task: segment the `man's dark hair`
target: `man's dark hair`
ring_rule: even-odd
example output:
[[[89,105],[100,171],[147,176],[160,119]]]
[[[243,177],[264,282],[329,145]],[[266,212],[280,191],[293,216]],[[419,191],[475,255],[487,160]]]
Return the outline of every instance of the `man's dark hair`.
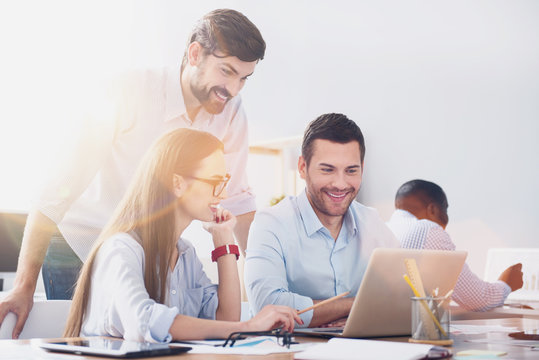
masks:
[[[263,59],[265,52],[266,45],[257,27],[245,16],[241,13],[237,11],[229,9],[218,9],[210,12],[198,21],[189,36],[188,41],[181,68],[183,69],[187,63],[187,54],[189,45],[195,41],[201,44],[204,49],[204,55],[212,54],[216,57],[216,52],[220,52],[227,56],[237,56],[241,61],[250,62]]]
[[[309,164],[313,154],[313,144],[314,140],[319,139],[327,140],[343,144],[348,143],[353,141],[357,141],[359,145],[360,155],[362,165],[364,158],[366,149],[363,135],[360,129],[355,122],[351,120],[345,115],[336,113],[328,113],[320,116],[311,122],[305,131],[302,144],[302,155],[307,164]]]
[[[447,209],[448,203],[446,195],[441,187],[435,183],[420,179],[416,179],[404,183],[398,190],[396,194],[395,201],[396,202],[400,199],[410,196],[415,196],[426,204],[430,203],[434,203],[442,209]]]

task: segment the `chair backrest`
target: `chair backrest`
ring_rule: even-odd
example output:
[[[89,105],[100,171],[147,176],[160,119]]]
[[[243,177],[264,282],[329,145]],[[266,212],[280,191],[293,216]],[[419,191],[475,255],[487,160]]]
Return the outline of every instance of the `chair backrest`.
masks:
[[[72,300],[44,300],[42,301],[35,301],[24,327],[19,337],[20,339],[43,338],[54,338],[62,336]],[[0,339],[10,339],[17,319],[15,313],[8,313],[5,318],[0,327]]]

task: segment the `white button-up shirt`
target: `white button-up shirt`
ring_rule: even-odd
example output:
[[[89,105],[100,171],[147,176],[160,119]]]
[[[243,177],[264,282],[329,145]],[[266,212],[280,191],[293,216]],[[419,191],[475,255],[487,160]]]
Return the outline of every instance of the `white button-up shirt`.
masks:
[[[438,224],[427,219],[418,219],[408,211],[397,209],[393,214],[390,220],[387,224],[394,233],[401,244],[403,248],[438,250],[448,250],[452,251],[456,248],[447,232]],[[495,307],[503,305],[504,301],[511,292],[511,288],[504,281],[498,281],[491,283],[482,280],[472,272],[468,265],[464,264],[463,268],[454,289],[453,298],[459,305],[469,310],[478,311],[485,311]]]
[[[65,238],[78,256],[84,261],[98,235],[122,197],[143,155],[154,141],[171,130],[187,127],[209,132],[223,141],[227,171],[232,176],[227,188],[229,198],[222,202],[235,216],[256,210],[255,199],[247,183],[246,168],[248,154],[247,121],[242,106],[241,98],[237,96],[230,100],[221,114],[211,115],[202,108],[192,122],[187,115],[182,93],[179,70],[163,69],[158,71],[143,71],[131,73],[120,81],[111,93],[103,96],[103,101],[95,101],[92,105],[90,120],[81,137],[76,149],[67,151],[69,156],[37,201],[36,208],[56,223]]]
[[[356,296],[372,251],[377,247],[399,247],[398,242],[374,209],[366,207],[353,200],[345,215],[341,230],[336,241],[331,235],[328,229],[323,226],[309,202],[305,190],[297,197],[289,197],[284,199],[275,206],[258,211],[250,228],[245,267],[245,283],[251,309],[255,313],[268,304],[285,305],[300,310],[313,305],[313,300],[322,300],[350,290],[350,296]],[[306,327],[310,324],[314,311],[309,311],[300,315]]]
[[[169,274],[167,283],[168,295],[164,304],[157,303],[149,297],[144,284],[144,269],[145,259],[142,246],[129,234],[119,233],[105,241],[98,253],[93,267],[88,305],[81,331],[81,336],[106,336],[123,337],[127,340],[157,342],[166,342],[171,340],[169,330],[177,314],[181,314],[198,318],[215,319],[215,314],[218,304],[217,285],[212,284],[206,275],[192,245],[181,238],[177,244],[179,256],[174,268]]]

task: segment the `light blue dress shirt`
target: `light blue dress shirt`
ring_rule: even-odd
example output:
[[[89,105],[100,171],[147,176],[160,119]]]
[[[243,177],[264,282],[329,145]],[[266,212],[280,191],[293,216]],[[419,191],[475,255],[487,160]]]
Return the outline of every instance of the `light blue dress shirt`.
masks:
[[[169,272],[167,284],[168,295],[164,304],[157,303],[149,297],[144,284],[144,254],[142,246],[129,234],[119,233],[108,239],[100,248],[93,267],[89,302],[82,327],[81,336],[107,336],[122,337],[127,340],[157,342],[167,342],[171,340],[169,330],[175,318],[179,314],[200,318],[215,319],[215,314],[218,304],[217,285],[212,284],[206,275],[192,245],[181,238],[176,245],[180,255],[173,270]]]
[[[380,218],[376,210],[366,207],[354,200],[344,216],[343,226],[336,241],[332,238],[328,229],[323,226],[312,208],[304,191],[299,196],[285,198],[278,205],[258,211],[250,228],[245,267],[245,285],[252,313],[257,313],[264,305],[271,304],[286,305],[299,310],[311,306],[314,300],[326,299],[347,291],[351,292],[349,296],[355,296],[359,288],[370,256],[375,247],[399,247],[398,241]],[[301,315],[305,327],[309,325],[312,319],[313,311],[309,311]]]

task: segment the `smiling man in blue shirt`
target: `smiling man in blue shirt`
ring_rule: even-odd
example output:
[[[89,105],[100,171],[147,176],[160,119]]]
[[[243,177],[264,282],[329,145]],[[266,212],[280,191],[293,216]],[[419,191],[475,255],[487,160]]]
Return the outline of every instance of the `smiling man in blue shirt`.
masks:
[[[300,195],[286,198],[276,205],[258,212],[250,228],[245,268],[245,279],[246,289],[252,311],[256,313],[266,304],[281,304],[300,310],[349,290],[349,296],[304,313],[301,317],[307,327],[316,327],[349,315],[354,297],[358,290],[371,253],[375,247],[398,247],[399,243],[374,210],[355,201],[362,179],[365,150],[364,138],[358,126],[343,114],[324,114],[310,123],[305,132],[298,167],[300,175],[306,182],[306,189]]]

